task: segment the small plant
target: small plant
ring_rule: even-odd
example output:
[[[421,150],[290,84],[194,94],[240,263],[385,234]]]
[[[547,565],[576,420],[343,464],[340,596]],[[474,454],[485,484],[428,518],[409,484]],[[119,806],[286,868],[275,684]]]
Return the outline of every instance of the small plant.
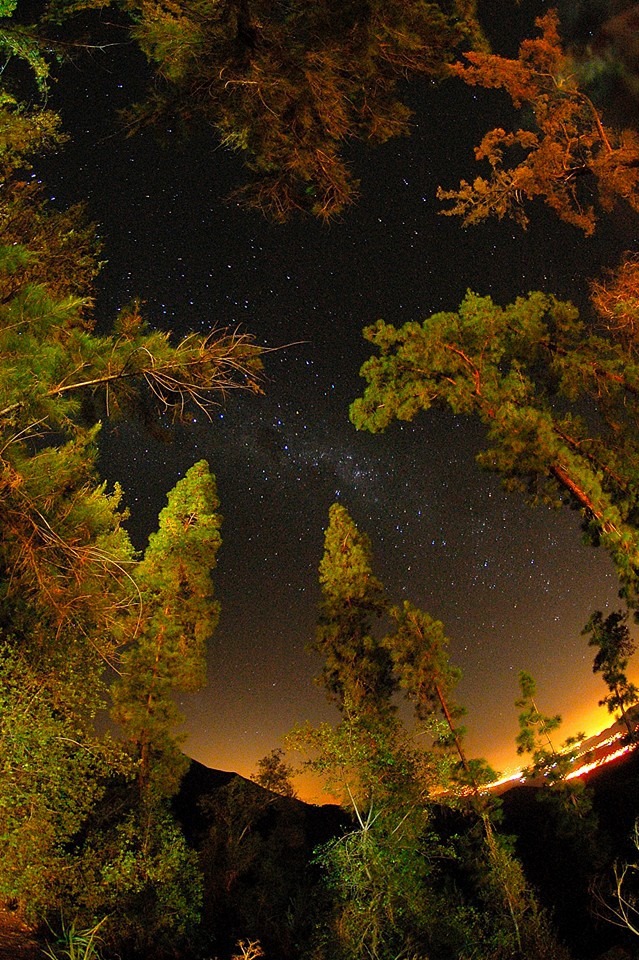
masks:
[[[92,927],[80,930],[76,929],[74,921],[68,927],[62,918],[60,933],[56,942],[52,947],[49,943],[43,951],[44,955],[49,960],[102,960],[98,947],[100,940],[98,932],[107,919],[106,917]]]
[[[239,949],[239,953],[233,955],[232,960],[256,960],[264,956],[264,952],[259,941],[246,941],[242,940],[238,942],[237,947]]]
[[[608,882],[604,881],[596,882],[592,888],[596,906],[596,915],[618,927],[624,928],[639,937],[639,895],[637,891],[637,880],[639,876],[639,862],[634,862],[615,862],[613,866],[613,876]],[[639,852],[639,818],[634,823],[632,842]]]

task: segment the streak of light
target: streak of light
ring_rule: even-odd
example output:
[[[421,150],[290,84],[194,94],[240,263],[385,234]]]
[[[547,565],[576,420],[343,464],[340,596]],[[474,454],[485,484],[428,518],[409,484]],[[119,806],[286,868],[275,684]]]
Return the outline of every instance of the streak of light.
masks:
[[[568,780],[584,775],[595,769],[603,766],[631,752],[636,749],[636,744],[627,744],[612,752],[608,753],[604,756],[594,761],[584,764],[577,769],[569,773],[566,778]]]
[[[636,743],[622,744],[615,749],[611,749],[626,736],[625,732],[618,732],[599,742],[594,748],[585,746],[581,753],[577,753],[573,761],[573,768],[564,779],[569,780],[584,776],[594,770],[604,766],[636,750],[638,746]],[[543,776],[531,777],[526,777],[523,770],[518,770],[488,784],[485,789],[490,791],[498,789],[510,783],[527,783],[540,785],[543,781]],[[588,742],[587,740],[576,746],[580,747]],[[591,759],[594,752],[597,755],[595,759]]]

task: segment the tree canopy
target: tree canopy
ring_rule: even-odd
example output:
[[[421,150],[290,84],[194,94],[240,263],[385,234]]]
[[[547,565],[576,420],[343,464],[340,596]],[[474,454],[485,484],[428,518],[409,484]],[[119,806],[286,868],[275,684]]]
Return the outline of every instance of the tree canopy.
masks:
[[[499,472],[508,488],[523,491],[531,502],[576,507],[581,511],[585,533],[593,544],[606,547],[615,565],[623,595],[630,604],[636,604],[639,566],[639,532],[637,526],[637,402],[639,379],[633,344],[627,337],[605,336],[585,327],[573,305],[537,291],[502,308],[489,298],[468,293],[457,312],[439,312],[421,323],[410,323],[398,328],[381,321],[365,330],[364,335],[380,352],[365,363],[361,371],[368,384],[363,396],[351,405],[351,418],[356,427],[374,432],[386,429],[393,420],[411,420],[421,411],[448,407],[454,414],[477,417],[485,426],[487,443],[477,458],[482,467]]]
[[[127,126],[130,131],[151,123],[161,136],[212,130],[218,143],[240,154],[251,179],[232,194],[235,200],[281,222],[303,211],[327,221],[343,212],[358,196],[359,184],[346,155],[351,142],[379,143],[410,132],[410,117],[402,82],[424,76],[436,81],[460,78],[468,84],[505,90],[521,113],[521,126],[510,132],[500,126],[487,133],[476,150],[476,159],[490,164],[490,175],[462,181],[458,190],[440,188],[438,195],[454,204],[444,212],[474,224],[490,216],[509,217],[526,226],[525,201],[542,198],[562,219],[591,234],[600,208],[608,212],[621,199],[637,209],[639,138],[635,129],[619,129],[607,123],[584,83],[585,72],[561,39],[557,13],[553,8],[536,21],[540,36],[523,40],[517,59],[491,53],[474,0],[374,0],[265,3],[261,0],[160,0],[120,0],[118,6],[129,32],[147,58],[155,76],[146,97],[128,111]],[[106,6],[106,0],[51,0],[37,25],[27,28],[9,22],[0,42],[8,57],[27,61],[41,90],[47,91],[52,52],[63,58],[66,49],[56,36],[56,26],[86,11]],[[18,144],[30,137],[47,147],[59,137],[55,115],[48,111],[25,112],[22,123],[10,124]],[[96,20],[88,34],[100,46],[100,23]],[[4,108],[16,109],[11,98]]]
[[[30,171],[34,157],[62,148],[66,134],[46,102],[55,29],[65,18],[104,6],[103,0],[54,0],[35,27],[15,22],[16,0],[0,0],[0,75],[0,777],[0,892],[40,920],[65,909],[103,927],[113,945],[144,955],[172,954],[199,922],[202,873],[170,806],[188,762],[180,749],[178,694],[203,687],[207,646],[221,611],[211,580],[221,542],[218,492],[208,462],[199,460],[176,484],[142,555],[132,547],[120,486],[102,482],[97,459],[102,421],[139,419],[150,431],[188,422],[194,411],[210,416],[231,389],[260,393],[264,353],[250,334],[217,328],[214,318],[180,339],[153,326],[135,300],[98,333],[93,300],[101,246],[81,204],[58,211]],[[520,126],[487,132],[475,154],[490,165],[490,175],[438,193],[466,223],[509,216],[525,227],[524,201],[543,199],[564,221],[591,235],[600,216],[621,201],[639,212],[639,136],[610,126],[578,80],[552,10],[536,21],[541,36],[523,41],[516,60],[489,53],[473,0],[157,0],[119,0],[118,9],[155,73],[149,96],[128,112],[128,124],[213,131],[217,141],[241,154],[253,178],[234,197],[280,222],[299,211],[326,221],[343,212],[359,190],[346,153],[353,142],[381,143],[410,131],[404,83],[418,76],[505,90],[520,113]],[[321,604],[313,649],[323,662],[319,681],[338,710],[339,721],[301,729],[291,740],[311,750],[310,767],[324,777],[350,814],[349,829],[316,853],[324,882],[323,921],[308,956],[382,960],[407,956],[562,957],[562,952],[507,840],[498,834],[482,786],[493,772],[467,757],[456,690],[461,672],[451,664],[443,623],[408,602],[392,606],[373,568],[371,543],[340,503],[330,507],[320,571]],[[379,352],[362,367],[368,386],[350,410],[355,426],[375,432],[438,407],[482,421],[487,441],[477,460],[534,503],[577,508],[586,538],[610,553],[626,603],[639,609],[639,365],[639,264],[632,252],[612,276],[591,285],[597,324],[551,294],[534,291],[506,306],[469,291],[459,308],[398,328],[380,321],[365,332]],[[624,614],[595,614],[585,627],[609,693],[601,702],[625,715],[638,692],[625,673],[633,649]],[[567,756],[548,737],[560,719],[539,713],[532,676],[521,672],[519,752],[532,752],[536,772],[563,780]],[[238,787],[219,803],[215,829],[226,830],[227,863],[220,882],[232,890],[235,870],[252,868],[258,844],[243,845],[247,833],[270,804],[262,795],[237,808]],[[293,793],[282,751],[274,749],[259,765],[258,781],[290,798]],[[110,708],[122,739],[103,733],[97,718]],[[411,724],[397,707],[400,690],[415,707]]]
[[[0,751],[0,809],[4,855],[0,867],[0,890],[39,920],[66,907],[92,921],[103,911],[111,916],[103,934],[140,943],[162,931],[173,936],[197,919],[198,871],[164,800],[176,789],[185,764],[174,740],[178,716],[167,688],[191,688],[204,680],[204,646],[219,615],[208,578],[219,542],[214,483],[204,464],[197,465],[171,496],[170,511],[141,561],[128,536],[120,486],[108,489],[98,473],[98,439],[102,418],[139,418],[148,425],[187,420],[191,409],[209,413],[232,388],[259,392],[263,350],[242,332],[220,330],[174,339],[146,325],[136,304],[120,313],[110,334],[94,331],[92,284],[99,268],[97,241],[80,205],[62,212],[45,203],[39,185],[21,180],[29,152],[46,146],[40,133],[57,137],[57,120],[8,107],[5,101],[3,182],[0,203],[4,245],[0,249]],[[122,678],[117,706],[139,751],[127,752],[97,728],[98,714],[107,707],[109,669],[124,670],[135,663],[138,699],[147,707],[146,723],[133,724],[135,695]],[[130,798],[107,812],[110,795],[137,774],[140,784],[153,785],[159,800],[143,809]],[[136,927],[135,913],[144,890],[147,928]],[[142,851],[135,864],[126,851],[135,845]]]
[[[321,682],[338,701],[340,722],[299,729],[288,738],[289,744],[310,754],[307,764],[342,798],[353,819],[352,829],[324,846],[318,858],[331,897],[331,908],[318,926],[318,941],[331,955],[353,960],[364,953],[379,960],[400,955],[406,950],[418,956],[433,944],[455,945],[453,956],[473,949],[480,956],[498,956],[502,947],[508,956],[543,956],[544,944],[555,958],[562,953],[508,843],[496,833],[491,817],[491,802],[479,792],[487,766],[467,758],[457,720],[463,712],[452,697],[461,672],[450,664],[443,624],[408,602],[388,608],[391,630],[371,635],[367,615],[378,612],[383,589],[373,573],[370,540],[359,532],[343,505],[331,505],[320,572],[322,594],[316,648],[326,663]],[[462,810],[468,819],[463,839],[446,834],[437,819],[437,805]],[[400,686],[415,706],[415,725],[408,724],[391,701]],[[443,865],[447,860],[456,862],[459,873],[454,878]],[[328,612],[333,630],[325,644]],[[361,672],[362,692],[353,678]]]
[[[375,622],[387,609],[382,585],[372,573],[372,555],[369,537],[360,533],[344,507],[337,502],[330,507],[329,522],[325,535],[325,549],[320,566],[320,583],[322,587],[321,611],[314,647],[323,659],[322,683],[343,712],[366,712],[368,708],[375,711],[388,700],[393,690],[390,659],[375,630]]]
[[[242,202],[282,221],[296,211],[308,210],[325,220],[340,213],[357,195],[358,185],[343,154],[348,141],[381,142],[407,132],[410,112],[401,98],[400,82],[404,77],[422,74],[440,78],[456,44],[478,30],[472,3],[445,3],[397,0],[336,2],[320,0],[311,4],[297,0],[274,4],[255,0],[149,3],[138,0],[127,5],[135,23],[133,33],[163,81],[135,113],[138,122],[211,126],[224,144],[240,152],[255,178],[235,194]]]
[[[505,90],[521,113],[524,124],[510,133],[500,127],[487,133],[475,151],[476,160],[489,162],[490,177],[477,176],[471,184],[463,179],[458,190],[438,189],[438,198],[454,202],[444,214],[461,216],[465,225],[476,224],[490,216],[509,217],[525,227],[529,221],[523,202],[542,198],[562,220],[592,235],[597,219],[597,205],[610,212],[618,201],[626,201],[635,211],[639,211],[639,135],[635,129],[618,130],[605,125],[597,107],[580,86],[575,65],[562,47],[557,13],[552,9],[536,21],[541,37],[522,41],[517,60],[481,51],[470,51],[465,56],[468,62],[452,64],[449,71],[469,84]]]
[[[627,672],[629,662],[636,649],[636,644],[632,637],[627,623],[628,615],[619,611],[610,613],[605,619],[600,610],[592,614],[582,632],[589,637],[588,644],[598,648],[593,664],[593,672],[600,673],[609,690],[608,695],[600,700],[598,704],[607,706],[609,713],[619,712],[625,724],[631,740],[636,740],[636,734],[628,716],[628,708],[639,702],[639,688],[628,679]]]
[[[219,603],[214,600],[211,578],[221,540],[216,487],[206,460],[192,466],[169,494],[167,506],[160,513],[158,530],[150,536],[143,558],[134,568],[133,577],[139,592],[139,605],[132,609],[128,624],[131,640],[120,660],[120,678],[112,687],[115,719],[120,723],[138,764],[138,777],[142,795],[155,794],[160,798],[174,794],[188,763],[176,742],[175,731],[182,718],[172,697],[175,691],[193,691],[203,687],[206,677],[206,644],[213,634],[219,617]]]

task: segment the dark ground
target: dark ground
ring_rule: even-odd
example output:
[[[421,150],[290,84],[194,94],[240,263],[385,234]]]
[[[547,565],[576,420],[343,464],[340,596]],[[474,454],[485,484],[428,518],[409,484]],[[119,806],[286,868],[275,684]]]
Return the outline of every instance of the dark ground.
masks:
[[[337,807],[318,807],[277,797],[236,775],[209,769],[193,761],[176,802],[176,814],[182,822],[189,841],[216,865],[204,882],[219,879],[222,851],[206,840],[211,824],[220,820],[221,828],[233,827],[238,811],[255,816],[256,851],[244,882],[230,884],[228,903],[219,902],[219,891],[209,890],[211,912],[219,916],[221,907],[230,924],[236,911],[239,929],[245,930],[249,919],[242,911],[242,902],[253,902],[256,882],[261,889],[266,881],[278,888],[278,875],[291,876],[297,886],[307,871],[313,848],[342,829],[342,815]],[[516,837],[516,851],[544,905],[550,909],[562,940],[569,946],[575,960],[639,960],[639,938],[592,915],[591,879],[593,850],[585,849],[578,837],[558,839],[547,806],[539,801],[539,788],[518,785],[502,795],[504,818],[501,830]],[[606,842],[602,878],[611,873],[611,853],[622,861],[639,862],[639,852],[631,841],[634,822],[639,816],[639,751],[591,773],[587,779],[599,825],[598,833]],[[45,939],[37,939],[18,914],[0,903],[0,960],[42,960]],[[273,902],[267,912],[281,914],[280,898],[286,900],[291,892],[285,889],[273,891]],[[261,876],[263,864],[270,861],[273,876]],[[266,953],[273,960],[280,960],[286,949]],[[265,919],[256,914],[252,919],[261,929]],[[228,947],[236,931],[229,928]]]
[[[33,937],[28,928],[15,912],[8,909],[0,903],[0,960],[43,960],[42,948]]]

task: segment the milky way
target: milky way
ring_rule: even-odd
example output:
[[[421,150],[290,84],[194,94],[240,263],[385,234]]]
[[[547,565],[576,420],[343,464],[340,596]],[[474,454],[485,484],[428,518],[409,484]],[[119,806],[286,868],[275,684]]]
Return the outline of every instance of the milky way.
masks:
[[[542,708],[565,713],[567,736],[603,695],[580,630],[594,608],[617,607],[613,570],[605,555],[582,545],[577,514],[528,509],[473,463],[483,435],[476,424],[435,411],[377,437],[356,432],[348,420],[348,405],[364,387],[357,372],[369,352],[360,330],[380,317],[398,324],[458,306],[468,287],[504,303],[534,288],[586,303],[588,278],[615,264],[636,235],[636,221],[618,216],[589,240],[537,209],[527,234],[495,222],[469,231],[438,213],[435,189],[473,174],[473,147],[488,126],[503,121],[495,97],[452,84],[439,92],[427,84],[411,91],[415,115],[412,138],[372,150],[354,149],[352,159],[363,186],[361,202],[328,228],[310,221],[273,226],[223,200],[242,175],[237,159],[216,148],[206,133],[186,149],[161,150],[148,132],[125,140],[114,113],[141,92],[144,66],[130,50],[121,50],[114,64],[96,52],[91,72],[68,68],[52,94],[74,141],[44,172],[53,194],[63,203],[86,198],[106,243],[97,314],[103,324],[133,296],[141,297],[149,321],[177,332],[238,324],[275,352],[267,356],[264,397],[232,396],[210,423],[199,418],[164,446],[133,427],[104,428],[102,467],[107,477],[122,480],[131,512],[131,532],[141,547],[169,490],[194,460],[207,456],[218,481],[225,525],[215,582],[223,607],[222,622],[211,643],[209,687],[186,699],[188,751],[210,765],[248,773],[296,722],[332,715],[311,679],[319,666],[308,653],[319,598],[317,575],[329,505],[339,498],[371,539],[380,576],[393,599],[408,598],[445,622],[453,659],[465,672],[459,695],[469,709],[470,746],[501,764],[514,760],[516,676],[522,667],[536,675]]]

